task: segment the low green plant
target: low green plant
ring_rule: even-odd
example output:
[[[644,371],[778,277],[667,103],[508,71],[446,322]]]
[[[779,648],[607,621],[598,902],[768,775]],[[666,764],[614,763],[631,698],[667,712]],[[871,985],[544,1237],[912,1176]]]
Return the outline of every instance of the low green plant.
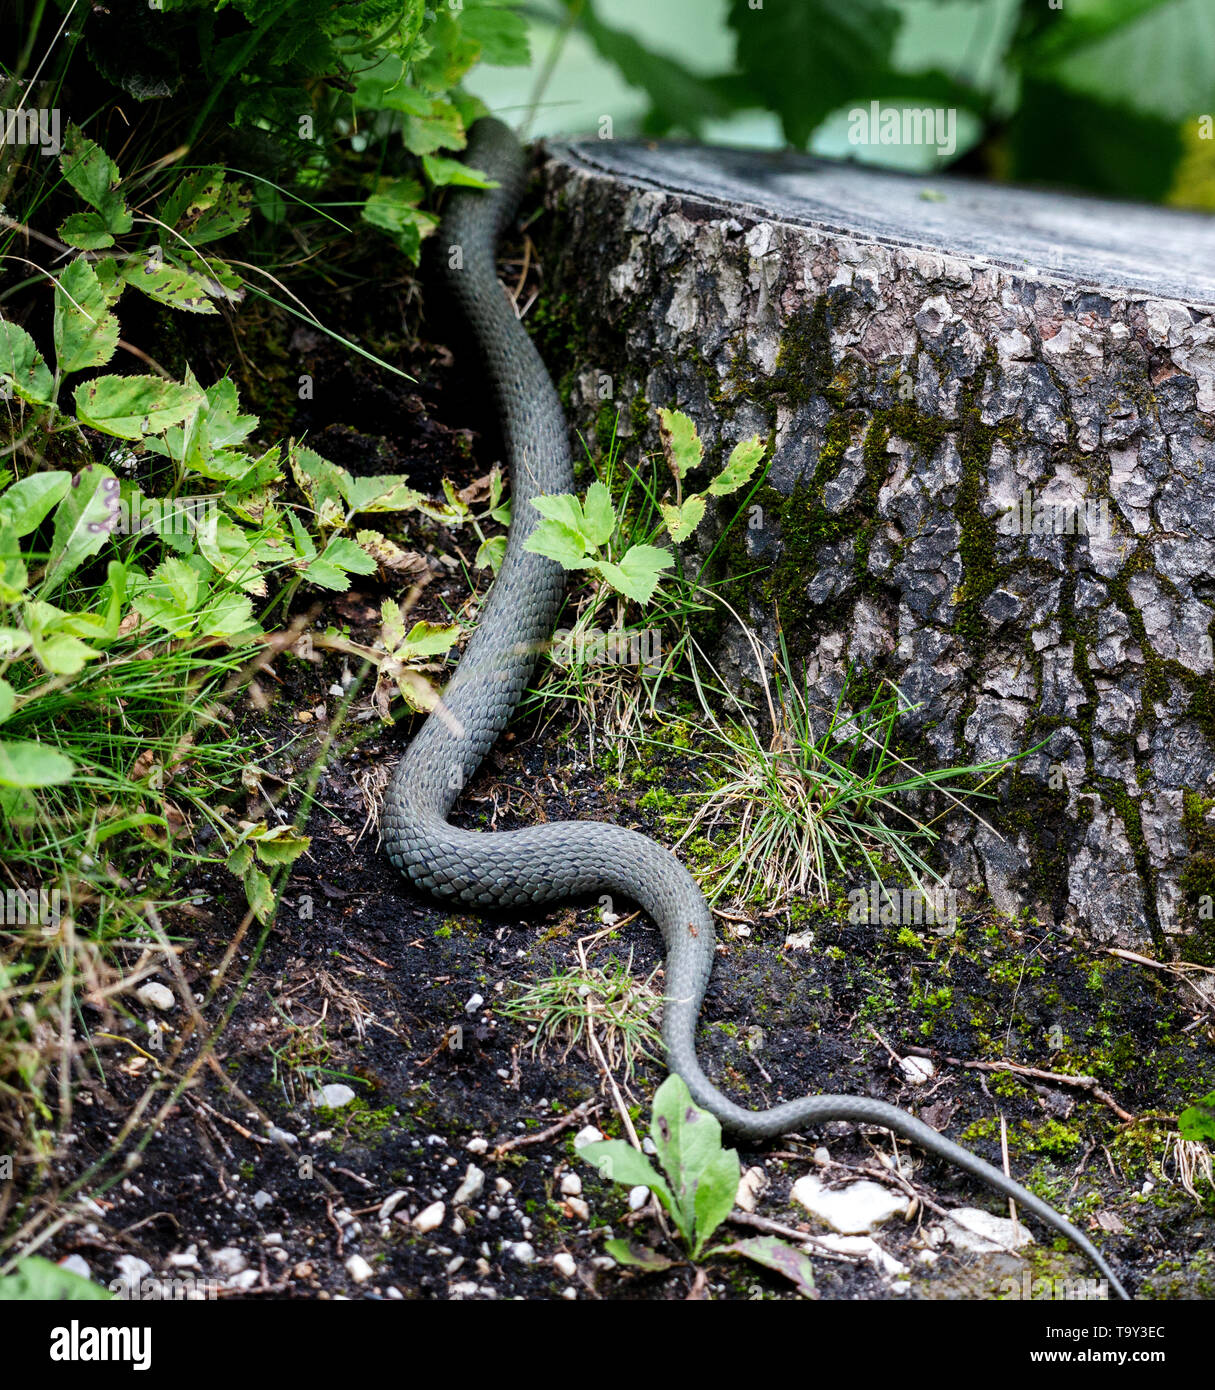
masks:
[[[720,1255],[749,1259],[792,1280],[804,1296],[814,1297],[813,1269],[806,1255],[772,1235],[711,1247],[710,1241],[734,1208],[742,1174],[737,1151],[722,1147],[720,1122],[693,1102],[683,1078],[673,1074],[662,1084],[654,1098],[650,1133],[661,1174],[644,1154],[624,1141],[610,1140],[588,1144],[580,1150],[580,1156],[611,1181],[630,1188],[647,1187],[674,1223],[687,1258],[694,1263]],[[652,1246],[639,1247],[619,1238],[606,1241],[604,1249],[620,1263],[654,1273],[669,1269],[677,1262]]]

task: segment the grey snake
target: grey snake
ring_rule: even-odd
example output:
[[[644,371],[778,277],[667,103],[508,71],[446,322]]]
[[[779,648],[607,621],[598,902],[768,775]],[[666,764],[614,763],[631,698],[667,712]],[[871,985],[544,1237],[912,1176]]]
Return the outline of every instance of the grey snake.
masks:
[[[573,820],[490,834],[449,826],[447,816],[463,788],[507,724],[556,621],[565,589],[565,573],[556,562],[523,549],[540,516],[529,500],[537,495],[571,493],[575,483],[561,402],[541,358],[496,279],[496,245],[500,233],[513,217],[528,176],[525,155],[511,130],[492,118],[482,118],[471,131],[465,160],[498,181],[494,189],[455,188],[449,195],[439,233],[439,247],[460,249],[446,258],[449,286],[482,351],[489,383],[499,412],[512,485],[513,510],[504,560],[473,634],[443,695],[443,711],[429,715],[399,763],[385,795],[380,831],[391,861],[418,889],[473,905],[522,907],[608,891],[636,903],[659,925],[666,945],[663,1038],[671,1070],[682,1077],[696,1103],[716,1115],[726,1129],[747,1140],[764,1140],[837,1120],[885,1127],[978,1178],[1084,1250],[1121,1298],[1129,1297],[1108,1264],[1088,1238],[1042,1200],[989,1164],[906,1112],[880,1100],[827,1094],[803,1097],[760,1111],[746,1110],[723,1095],[705,1075],[696,1055],[694,1030],[714,959],[714,918],[693,877],[674,856],[641,833],[606,823]]]

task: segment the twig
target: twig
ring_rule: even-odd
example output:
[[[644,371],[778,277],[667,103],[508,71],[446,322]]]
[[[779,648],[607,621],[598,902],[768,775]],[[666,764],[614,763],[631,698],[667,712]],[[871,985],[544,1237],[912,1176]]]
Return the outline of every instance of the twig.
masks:
[[[545,1143],[573,1125],[595,1113],[601,1108],[602,1102],[596,1098],[586,1100],[570,1111],[557,1122],[541,1132],[528,1134],[511,1138],[496,1146],[489,1155],[493,1159],[499,1159],[508,1152],[518,1148]]]

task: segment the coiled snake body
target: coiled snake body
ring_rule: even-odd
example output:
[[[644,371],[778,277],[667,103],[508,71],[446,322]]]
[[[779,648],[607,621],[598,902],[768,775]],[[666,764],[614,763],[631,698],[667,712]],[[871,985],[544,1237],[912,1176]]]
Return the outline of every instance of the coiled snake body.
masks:
[[[512,481],[513,513],[504,561],[471,639],[443,696],[444,711],[429,716],[399,764],[386,794],[381,825],[391,861],[420,889],[475,905],[522,906],[606,891],[636,902],[661,928],[667,949],[663,1036],[671,1069],[683,1078],[697,1104],[715,1114],[726,1128],[744,1139],[762,1140],[838,1120],[883,1126],[977,1177],[1074,1242],[1092,1259],[1121,1298],[1128,1295],[1090,1240],[1051,1207],[998,1170],[906,1112],[880,1100],[834,1095],[807,1096],[760,1111],[745,1110],[722,1094],[705,1075],[695,1053],[695,1027],[714,957],[714,921],[696,882],[675,857],[642,834],[610,824],[582,821],[551,823],[500,833],[473,832],[449,826],[446,817],[463,787],[506,725],[528,681],[536,655],[552,635],[566,583],[558,563],[523,549],[540,518],[530,498],[574,490],[567,432],[560,401],[541,359],[496,280],[495,255],[498,235],[513,215],[526,180],[526,158],[511,131],[488,117],[473,127],[466,159],[499,182],[495,190],[456,189],[449,195],[438,243],[459,266],[448,271],[451,288],[479,343],[500,414]]]

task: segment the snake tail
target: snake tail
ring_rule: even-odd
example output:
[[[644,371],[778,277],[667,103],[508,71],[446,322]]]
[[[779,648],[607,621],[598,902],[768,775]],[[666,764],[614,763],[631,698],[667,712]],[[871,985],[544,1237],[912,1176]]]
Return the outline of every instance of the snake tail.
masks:
[[[901,1109],[876,1099],[831,1095],[808,1096],[761,1111],[746,1110],[721,1093],[700,1067],[694,1044],[698,1016],[714,959],[714,919],[694,879],[675,857],[644,835],[612,824],[576,820],[496,833],[467,831],[447,823],[454,801],[506,725],[529,680],[537,654],[550,640],[565,591],[565,574],[557,563],[523,548],[541,518],[531,498],[574,490],[567,430],[560,400],[542,361],[496,277],[497,235],[510,222],[527,180],[527,160],[513,133],[499,121],[484,117],[473,126],[465,159],[498,182],[493,189],[458,188],[450,192],[437,238],[449,289],[481,348],[487,380],[499,413],[512,485],[512,516],[504,561],[438,711],[430,713],[399,762],[385,796],[380,831],[391,862],[420,890],[475,906],[526,907],[605,891],[636,902],[662,930],[666,951],[663,1037],[670,1068],[684,1079],[694,1100],[742,1140],[765,1140],[835,1120],[882,1126],[972,1175],[1072,1242],[1090,1258],[1120,1298],[1129,1295],[1092,1241],[1050,1206],[999,1170]]]

